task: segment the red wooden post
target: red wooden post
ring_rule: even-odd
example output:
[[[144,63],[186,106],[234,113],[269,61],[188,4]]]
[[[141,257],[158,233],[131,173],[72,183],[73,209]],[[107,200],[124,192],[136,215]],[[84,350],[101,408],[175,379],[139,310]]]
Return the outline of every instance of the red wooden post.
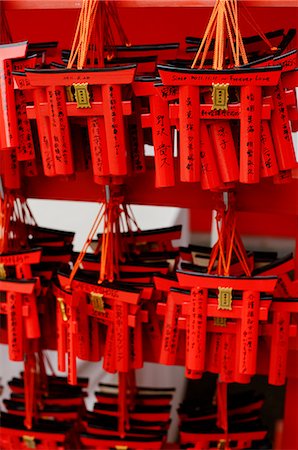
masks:
[[[226,120],[219,120],[215,119],[210,122],[210,132],[213,142],[213,147],[216,155],[216,159],[220,173],[221,178],[223,182],[227,183],[235,181],[239,179],[239,170],[236,150],[233,137],[231,130],[230,123]],[[212,98],[210,93],[206,93],[204,97],[208,103],[212,103]]]
[[[7,310],[8,344],[8,349],[9,359],[13,361],[23,361],[24,356],[23,335],[22,303],[22,295],[19,293],[7,292],[6,296]]]
[[[297,165],[290,126],[289,121],[284,90],[281,81],[278,85],[270,90],[273,99],[274,109],[272,113],[271,124],[271,130],[275,147],[278,164],[280,170],[286,170],[294,168]]]
[[[268,121],[262,119],[261,124],[261,134],[260,138],[261,142],[261,177],[268,177],[272,176],[277,175],[279,171],[275,153],[274,146]]]
[[[179,285],[190,287],[194,285],[209,289],[219,289],[218,308],[218,317],[229,317],[233,312],[233,308],[231,300],[225,304],[224,298],[221,299],[221,289],[224,293],[224,289],[234,290],[234,289],[243,291],[242,297],[241,314],[240,345],[240,359],[237,363],[240,374],[248,375],[252,375],[256,373],[256,363],[258,343],[259,311],[260,291],[273,292],[277,281],[277,277],[240,277],[242,278],[224,276],[206,275],[193,272],[187,272],[177,271]]]
[[[186,351],[186,362],[185,364],[187,368],[193,371],[203,372],[205,368],[205,352],[206,342],[207,320],[207,304],[208,298],[206,289],[192,288],[191,292],[189,321],[188,326],[186,331],[187,335],[186,340],[187,338],[188,343]]]
[[[201,163],[201,177],[202,189],[211,189],[209,190],[217,189],[223,186],[223,183],[220,176],[215,155],[213,146],[208,130],[207,126],[203,121],[201,124],[200,153]]]
[[[23,325],[23,295],[27,294],[28,295],[32,294],[36,285],[36,280],[26,280],[25,283],[19,280],[11,280],[8,279],[4,280],[0,280],[0,292],[7,292],[7,303],[6,307],[8,324],[8,341],[9,355],[12,360],[19,361],[23,360],[24,352]]]
[[[47,90],[47,105],[41,105],[42,111],[35,110],[28,106],[29,117],[38,119],[39,113],[50,117],[51,139],[54,159],[57,174],[71,174],[73,170],[72,156],[69,137],[69,127],[67,117],[72,116],[87,117],[94,172],[101,174],[94,177],[103,176],[109,170],[109,175],[123,175],[127,174],[126,159],[125,134],[123,119],[123,114],[131,114],[130,102],[122,102],[121,95],[121,85],[131,83],[135,72],[135,65],[118,68],[89,70],[76,70],[68,69],[46,70],[26,69],[26,73],[31,86],[38,89],[42,87]],[[78,97],[77,102],[66,102],[64,90],[64,86],[69,87],[73,85],[79,90],[82,84],[82,97],[85,103],[82,110]],[[96,99],[90,103],[87,85],[95,86],[95,95],[101,87],[102,100]],[[104,153],[105,141],[108,151]],[[80,97],[80,92],[75,94]],[[107,169],[107,158],[109,167]],[[56,126],[60,124],[60,129]]]
[[[57,175],[68,175],[72,174],[74,170],[73,163],[73,159],[71,146],[70,129],[67,117],[66,104],[66,97],[64,87],[56,85],[51,85],[46,87],[47,100],[49,111],[49,121],[51,133],[52,151],[53,151],[54,159],[55,171]]]
[[[20,90],[15,90],[15,99],[16,107],[17,121],[19,141],[19,145],[17,149],[17,157],[18,161],[26,161],[35,159],[35,154],[33,141],[30,123],[27,116],[26,107],[26,99],[24,93]]]
[[[262,92],[260,86],[242,86],[241,89],[240,140],[240,168],[239,181],[245,183],[255,183],[259,182],[260,176],[260,141],[261,133],[260,129],[261,125],[261,112]]]
[[[63,298],[59,297],[60,300],[56,299],[56,319],[57,323],[56,327],[57,331],[57,345],[58,367],[59,371],[65,372],[66,368],[66,362],[65,357],[66,351],[67,325],[66,323],[68,319],[66,315],[66,307],[64,303],[62,305]]]
[[[41,113],[41,104],[46,103],[46,95],[45,91],[41,88],[35,88],[33,91],[33,96],[34,106],[36,113],[36,120],[39,139],[40,148],[44,173],[47,176],[52,176],[56,175],[56,168],[54,155],[52,143],[50,125],[49,121],[49,117],[45,116]]]
[[[135,81],[133,85],[134,92],[137,97],[149,97],[150,113],[142,115],[142,127],[152,127],[152,137],[154,149],[155,167],[155,183],[156,187],[163,187],[172,186],[175,184],[174,167],[173,148],[171,124],[169,116],[169,106],[167,100],[159,92],[160,88],[154,85],[155,79]]]
[[[1,45],[0,48],[0,77],[1,81],[0,96],[0,149],[16,148],[18,145],[18,133],[14,92],[14,87],[12,73],[12,64],[11,60],[17,58],[21,58],[25,56],[27,48],[27,41],[17,43]]]
[[[179,90],[179,110],[180,144],[179,148],[180,168],[180,180],[186,182],[198,182],[200,179],[200,94],[199,87],[189,86],[181,86]]]
[[[131,169],[133,174],[143,173],[146,171],[145,158],[144,138],[143,134],[141,116],[142,110],[141,99],[134,96],[133,99],[133,114],[127,118],[128,135],[129,145],[128,147],[130,155]]]
[[[121,99],[121,87],[118,85],[102,85],[103,107],[105,121],[104,119],[108,149],[109,168],[111,175],[119,176],[127,174],[127,164],[126,145],[124,129],[123,117]]]

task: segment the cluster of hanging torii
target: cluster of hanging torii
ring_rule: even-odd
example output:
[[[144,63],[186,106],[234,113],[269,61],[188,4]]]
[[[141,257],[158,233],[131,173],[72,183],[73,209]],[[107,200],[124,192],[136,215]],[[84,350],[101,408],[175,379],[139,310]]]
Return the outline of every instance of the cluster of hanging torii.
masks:
[[[270,46],[271,55],[261,61],[248,61],[240,31],[237,0],[217,0],[197,53],[189,69],[162,64],[157,65],[158,77],[142,77],[135,65],[104,68],[105,56],[112,62],[114,42],[111,24],[113,19],[123,45],[131,45],[122,28],[114,3],[84,0],[66,68],[28,68],[25,61],[23,71],[13,70],[13,59],[25,57],[27,44],[12,44],[1,59],[2,67],[17,85],[16,95],[10,82],[2,92],[1,139],[4,195],[1,199],[1,274],[0,289],[7,299],[0,312],[7,315],[7,338],[10,360],[25,360],[23,388],[27,444],[34,434],[47,403],[41,392],[57,382],[45,375],[43,324],[55,314],[57,331],[58,369],[68,372],[69,385],[80,384],[76,372],[76,358],[94,361],[104,360],[103,367],[109,372],[119,374],[119,386],[113,388],[116,422],[106,424],[106,431],[117,425],[112,445],[144,446],[144,439],[160,448],[165,438],[172,392],[164,398],[163,425],[148,438],[148,429],[140,427],[137,434],[133,422],[145,416],[146,412],[137,415],[139,396],[142,405],[158,405],[155,391],[145,400],[136,386],[135,371],[146,360],[170,365],[184,364],[187,378],[199,379],[206,370],[219,374],[217,393],[217,432],[206,436],[197,423],[196,432],[187,428],[188,418],[182,419],[182,443],[206,449],[214,440],[227,449],[231,440],[238,440],[238,448],[244,448],[244,436],[228,429],[227,385],[231,382],[248,383],[257,370],[258,336],[271,336],[270,360],[268,364],[269,382],[278,385],[285,383],[288,337],[296,331],[291,322],[291,313],[297,312],[296,304],[283,299],[297,296],[297,285],[289,276],[293,266],[293,257],[278,261],[272,269],[270,259],[260,270],[258,257],[248,255],[237,232],[235,195],[238,183],[258,183],[261,177],[273,177],[278,184],[291,178],[291,170],[297,166],[291,133],[298,126],[293,87],[295,83],[296,51],[278,55],[277,48]],[[126,177],[146,170],[143,128],[152,128],[156,187],[169,187],[175,185],[172,126],[179,130],[180,181],[201,182],[202,188],[214,191],[218,240],[212,250],[197,248],[207,265],[194,267],[191,248],[178,251],[171,243],[181,234],[179,227],[142,233],[121,189]],[[80,254],[74,256],[71,246],[73,235],[37,227],[25,198],[20,194],[21,182],[18,162],[26,162],[26,173],[34,176],[36,151],[30,129],[30,120],[36,121],[43,172],[46,176],[73,175],[76,163],[71,140],[71,117],[80,118],[88,132],[94,181],[102,186],[105,198]],[[87,430],[80,430],[81,443],[103,449],[105,438],[94,437],[93,414],[87,418]],[[265,432],[256,428],[246,438],[248,447],[253,440],[264,439]],[[41,325],[39,301],[43,295],[43,310],[56,298],[56,307],[45,312]],[[62,263],[58,274],[53,267],[46,270],[38,263]],[[83,398],[83,381],[78,392],[68,392],[71,398]],[[47,271],[53,279],[50,286],[43,284]],[[170,256],[176,261],[172,273],[167,262]],[[4,429],[9,429],[9,413],[4,419]],[[100,413],[106,413],[102,398],[101,394]],[[100,223],[103,231],[94,244]],[[150,342],[148,349],[144,349],[143,338]],[[62,427],[59,438],[70,430]],[[151,421],[158,413],[148,411]],[[127,135],[130,131],[134,138],[128,143]],[[207,59],[211,52],[213,56],[211,66]],[[86,252],[93,245],[94,256]],[[51,445],[59,441],[52,434]],[[62,245],[66,252],[56,251]],[[178,269],[180,260],[187,261]],[[71,260],[68,270],[64,267]]]

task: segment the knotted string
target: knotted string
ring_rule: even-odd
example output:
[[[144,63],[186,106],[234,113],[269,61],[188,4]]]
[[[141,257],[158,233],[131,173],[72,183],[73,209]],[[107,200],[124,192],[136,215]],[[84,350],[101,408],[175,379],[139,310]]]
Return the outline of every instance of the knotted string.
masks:
[[[203,68],[213,37],[215,41],[212,67],[216,70],[222,70],[224,66],[226,45],[225,45],[227,36],[231,49],[235,67],[239,67],[241,58],[244,64],[248,63],[247,55],[245,50],[241,33],[239,28],[238,15],[238,9],[237,0],[216,0],[215,4],[208,23],[202,40],[193,62],[191,68],[195,68],[203,50],[203,52],[199,68]]]
[[[107,57],[110,61],[114,56],[115,41],[112,23],[120,38],[120,43],[126,46],[131,45],[127,37],[121,24],[118,12],[116,6],[113,1],[101,0],[83,0],[81,9],[73,41],[67,68],[72,68],[76,61],[77,69],[83,69],[87,64],[89,58],[89,65],[93,67],[97,66],[104,67],[104,52],[107,51]]]
[[[240,263],[243,270],[246,276],[250,276],[251,272],[249,268],[245,249],[236,228],[236,219],[235,196],[231,191],[228,195],[228,205],[226,206],[222,197],[218,197],[216,208],[216,223],[218,236],[218,240],[213,247],[210,257],[208,268],[208,273],[214,273],[214,269],[218,275],[229,276],[233,256],[235,256]],[[217,426],[223,429],[225,437],[223,441],[219,443],[219,448],[223,448],[229,450],[228,425],[227,385],[227,383],[221,382],[218,378],[217,385]]]
[[[229,193],[229,205],[227,209],[221,199],[217,202],[216,227],[217,227],[218,239],[211,252],[208,268],[208,274],[213,273],[216,266],[216,274],[227,276],[230,274],[230,267],[234,255],[237,259],[239,261],[246,276],[250,276],[251,274],[248,263],[245,249],[236,228],[236,223],[235,200],[233,193]]]

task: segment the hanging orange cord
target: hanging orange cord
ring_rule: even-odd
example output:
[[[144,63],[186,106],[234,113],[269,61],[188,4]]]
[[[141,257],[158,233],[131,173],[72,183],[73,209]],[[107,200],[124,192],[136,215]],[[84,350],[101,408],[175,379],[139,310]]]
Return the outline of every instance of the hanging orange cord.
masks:
[[[200,69],[204,66],[209,49],[213,38],[214,38],[214,49],[213,62],[212,66],[214,70],[222,70],[224,66],[225,56],[225,50],[226,36],[228,39],[232,53],[235,67],[240,66],[240,55],[244,64],[248,64],[248,61],[239,27],[238,18],[238,9],[237,0],[216,0],[215,4],[200,45],[193,62],[190,68],[195,68],[203,50],[203,52],[199,67]]]
[[[260,27],[257,23],[247,7],[243,4],[241,4],[241,8],[243,8],[243,14],[242,14],[244,18],[248,23],[257,33],[272,52],[276,51],[279,49],[277,47],[273,46]]]
[[[95,219],[90,231],[82,249],[73,267],[69,280],[69,289],[71,286],[71,284],[75,276],[77,271],[80,266],[83,259],[87,251],[87,250],[91,243],[105,214],[105,204],[102,204],[98,213]]]
[[[120,38],[120,42],[127,47],[131,45],[129,40],[125,33],[120,21],[119,15],[116,6],[113,1],[83,0],[81,9],[75,33],[68,63],[67,68],[72,68],[76,61],[77,69],[83,69],[87,63],[87,58],[90,54],[90,64],[93,68],[95,65],[104,66],[104,52],[106,48],[108,61],[114,57],[114,50],[115,44],[114,35],[112,27],[112,22]],[[94,62],[97,56],[97,64]]]
[[[99,0],[83,0],[79,18],[77,25],[69,59],[68,63],[67,68],[72,68],[77,59],[77,69],[81,69],[85,66],[91,37],[94,24],[99,3]]]
[[[230,268],[232,260],[234,254],[241,265],[246,276],[250,276],[251,274],[247,260],[246,252],[240,237],[237,231],[236,226],[235,201],[233,193],[229,193],[229,202],[227,210],[222,199],[217,203],[216,208],[217,212],[216,219],[216,223],[218,239],[212,250],[210,257],[208,268],[208,273],[212,273],[216,269],[217,274],[228,276],[230,273]],[[215,265],[217,260],[217,268]]]

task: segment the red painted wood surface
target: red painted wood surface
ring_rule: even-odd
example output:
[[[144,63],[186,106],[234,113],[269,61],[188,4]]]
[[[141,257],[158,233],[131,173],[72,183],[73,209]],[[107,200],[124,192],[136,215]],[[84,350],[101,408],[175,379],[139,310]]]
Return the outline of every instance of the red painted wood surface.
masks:
[[[171,42],[181,42],[181,49],[185,49],[184,39],[186,35],[202,37],[214,0],[124,0],[118,2],[120,18],[132,44]],[[241,186],[237,188],[238,229],[241,234],[272,236],[298,237],[297,219],[293,216],[298,216],[298,180],[294,179],[291,183],[275,185],[271,180],[264,180],[254,186]],[[28,40],[32,42],[59,40],[59,51],[63,48],[70,48],[81,1],[69,0],[10,0],[2,2],[7,11],[7,18],[11,28],[14,41]],[[174,187],[156,189],[154,183],[153,158],[146,158],[147,173],[129,178],[127,188],[127,202],[141,204],[179,206],[191,209],[191,227],[193,231],[209,231],[213,196],[211,192],[202,190],[199,184],[177,182]],[[100,201],[99,194],[91,172],[79,173],[71,177],[61,177],[53,179],[41,176],[27,178],[23,188],[24,194],[33,198],[68,200]],[[250,11],[263,32],[281,28],[297,27],[298,20],[297,7],[297,0],[248,0],[242,2],[247,6],[251,7]],[[289,356],[288,366],[291,370],[287,385],[283,442],[283,449],[298,448],[297,421],[296,409],[298,400],[297,379],[297,351],[292,350]],[[244,37],[255,33],[241,16],[240,21]],[[179,180],[178,167],[176,163],[176,180]],[[64,23],[59,27],[54,25]]]

